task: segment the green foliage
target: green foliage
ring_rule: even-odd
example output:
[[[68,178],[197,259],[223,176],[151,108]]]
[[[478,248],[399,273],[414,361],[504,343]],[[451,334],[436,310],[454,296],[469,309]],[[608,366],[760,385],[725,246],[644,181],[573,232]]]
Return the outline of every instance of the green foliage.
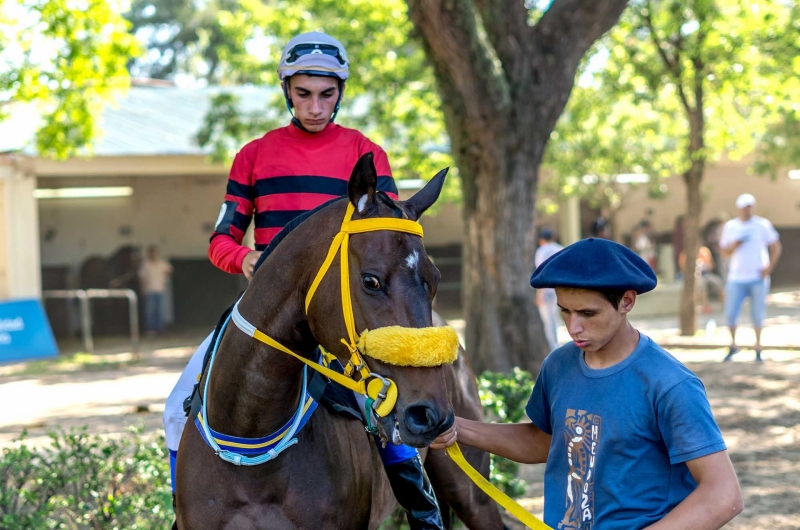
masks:
[[[548,148],[547,163],[556,176],[550,187],[558,196],[578,194],[614,208],[618,207],[623,189],[613,178],[618,173],[648,173],[651,190],[657,195],[666,191],[659,179],[687,171],[693,159],[713,161],[725,156],[736,160],[760,147],[773,147],[772,153],[762,149],[759,171],[766,171],[787,160],[787,152],[775,147],[788,142],[787,135],[797,133],[790,111],[796,112],[796,93],[800,89],[798,51],[798,9],[785,2],[725,0],[635,0],[623,15],[618,26],[595,45],[595,52],[587,57],[571,99]],[[702,145],[690,147],[690,121],[703,115]],[[596,176],[588,182],[581,182],[580,175]]]
[[[104,0],[8,0],[0,10],[0,30],[6,45],[0,47],[0,101],[0,106],[9,102],[35,102],[42,105],[44,112],[42,124],[37,133],[36,145],[40,155],[63,158],[90,144],[97,134],[96,116],[114,92],[129,85],[126,62],[139,51],[134,37],[128,33],[126,23],[115,8],[115,3]]]
[[[515,366],[511,374],[486,371],[479,378],[479,393],[485,414],[491,418],[513,423],[519,422],[526,417],[525,408],[531,393],[534,382],[530,373]]]
[[[31,448],[23,437],[11,447],[3,449],[0,461],[0,528],[11,530],[56,528],[101,530],[144,529],[161,530],[170,526],[173,517],[169,481],[169,466],[163,440],[145,441],[141,435],[141,429],[133,430],[130,436],[117,440],[88,435],[84,430],[52,433],[50,446],[40,449]]]
[[[479,394],[487,419],[515,423],[521,421],[525,416],[525,406],[530,396],[534,382],[530,373],[515,367],[511,374],[488,372],[484,372],[479,378]],[[526,490],[526,482],[517,476],[519,472],[519,464],[510,460],[492,455],[491,459],[490,478],[494,485],[513,498],[522,496]]]
[[[222,76],[231,74],[218,68],[221,60],[217,48],[225,43],[226,33],[223,27],[217,23],[219,10],[236,11],[239,0],[210,0],[206,1],[184,0],[133,0],[125,18],[130,22],[132,31],[147,49],[148,53],[137,58],[129,65],[132,75],[157,79],[171,79],[181,74],[193,77],[203,77],[213,83],[222,82]],[[234,78],[227,82],[235,82]]]
[[[784,115],[783,121],[770,128],[761,140],[756,155],[753,168],[757,174],[771,176],[774,180],[777,176],[777,168],[782,167],[796,168],[800,161],[800,103],[794,103],[793,107],[797,107],[797,109],[788,110]],[[800,77],[800,67],[796,76]]]
[[[248,142],[263,135],[268,130],[284,125],[282,121],[270,118],[269,113],[257,112],[245,113],[239,109],[239,98],[233,94],[224,92],[212,98],[211,103],[211,108],[205,117],[203,126],[196,136],[199,145],[212,147],[211,158],[216,162],[229,162],[232,156]]]

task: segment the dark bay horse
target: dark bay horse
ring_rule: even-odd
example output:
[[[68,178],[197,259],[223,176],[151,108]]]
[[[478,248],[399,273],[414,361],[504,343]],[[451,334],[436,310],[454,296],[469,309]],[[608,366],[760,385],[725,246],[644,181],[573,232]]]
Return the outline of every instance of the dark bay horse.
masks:
[[[373,440],[361,423],[319,407],[296,436],[298,443],[265,464],[238,467],[219,458],[205,442],[190,417],[181,441],[176,483],[179,529],[376,529],[396,505]],[[306,312],[305,297],[341,224],[348,203],[357,209],[352,219],[403,218],[416,221],[438,198],[444,181],[444,171],[407,202],[396,202],[377,192],[377,178],[371,153],[358,160],[348,185],[348,198],[330,203],[294,228],[260,267],[238,306],[239,313],[257,328],[299,355],[310,359],[320,344],[344,363],[351,357],[339,340],[345,336],[338,257],[321,282]],[[255,340],[230,324],[223,335],[208,384],[206,421],[215,431],[240,438],[257,438],[277,431],[292,418],[302,394],[304,365],[294,358]],[[382,230],[355,235],[350,241],[348,269],[354,320],[358,330],[397,326],[421,328],[444,324],[430,309],[440,275],[425,253],[421,238],[401,232]],[[408,445],[424,448],[453,423],[454,413],[475,419],[481,416],[475,379],[462,352],[453,365],[423,368],[395,366],[366,357],[370,369],[396,382],[399,392],[393,415],[380,423],[383,438],[398,436]],[[503,527],[497,507],[440,451],[428,451],[425,465],[437,494],[470,528],[499,529]],[[465,447],[465,456],[483,473],[488,474],[488,455]]]

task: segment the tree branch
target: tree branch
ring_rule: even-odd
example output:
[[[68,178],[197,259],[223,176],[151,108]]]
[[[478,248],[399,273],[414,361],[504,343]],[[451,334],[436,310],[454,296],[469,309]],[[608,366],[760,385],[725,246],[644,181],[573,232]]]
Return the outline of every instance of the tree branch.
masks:
[[[508,86],[504,76],[497,69],[487,42],[480,36],[472,2],[468,0],[408,0],[410,18],[422,38],[439,80],[448,79],[449,93],[445,97],[457,97],[461,99],[459,107],[463,108],[469,121],[474,122],[477,127],[486,126],[493,121],[493,114],[505,112],[509,108]]]
[[[567,102],[575,81],[575,76],[581,60],[594,42],[616,24],[627,3],[627,0],[555,0],[533,28],[532,40],[535,53],[531,53],[532,87],[540,89],[531,93],[526,97],[535,99],[539,107],[535,128],[547,134],[553,129]]]
[[[652,19],[652,6],[649,0],[646,2],[646,9],[642,16],[648,29],[651,39],[669,74],[671,74],[678,90],[679,97],[686,112],[691,115],[694,111],[688,99],[684,90],[682,78],[682,72],[680,62],[680,53],[681,49],[680,45],[682,37],[679,32],[678,43],[674,57],[670,58],[661,40],[657,34]]]
[[[521,77],[519,69],[524,67],[527,60],[534,51],[532,38],[534,29],[528,25],[528,11],[523,0],[475,0],[475,4],[480,15],[489,40],[493,47],[508,76],[512,79],[517,79]]]
[[[549,62],[551,66],[558,65],[558,69],[577,69],[577,65],[593,43],[615,25],[627,4],[627,0],[555,0],[533,29],[533,38],[538,50],[550,58]]]
[[[695,133],[690,143],[691,156],[694,156],[699,153],[703,161],[705,161],[704,142],[705,127],[703,110],[704,106],[704,89],[703,84],[705,77],[705,66],[704,62],[700,56],[700,52],[705,44],[705,30],[701,27],[698,31],[698,45],[691,59],[694,68],[693,85],[695,101],[695,112],[692,117]]]

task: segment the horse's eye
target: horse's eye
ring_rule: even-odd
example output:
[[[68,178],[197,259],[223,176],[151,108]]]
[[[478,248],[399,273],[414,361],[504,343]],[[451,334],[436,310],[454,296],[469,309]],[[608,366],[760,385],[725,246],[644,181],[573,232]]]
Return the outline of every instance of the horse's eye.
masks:
[[[372,291],[381,291],[381,284],[378,278],[374,276],[370,275],[363,275],[362,280],[364,287]]]

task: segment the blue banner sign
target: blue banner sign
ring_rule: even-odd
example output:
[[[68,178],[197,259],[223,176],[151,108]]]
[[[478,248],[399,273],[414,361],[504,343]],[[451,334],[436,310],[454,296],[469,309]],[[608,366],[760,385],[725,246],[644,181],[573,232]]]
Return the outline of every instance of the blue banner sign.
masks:
[[[29,360],[54,357],[58,355],[58,349],[49,323],[40,301],[36,299],[18,299],[0,302],[0,363],[15,361]]]

